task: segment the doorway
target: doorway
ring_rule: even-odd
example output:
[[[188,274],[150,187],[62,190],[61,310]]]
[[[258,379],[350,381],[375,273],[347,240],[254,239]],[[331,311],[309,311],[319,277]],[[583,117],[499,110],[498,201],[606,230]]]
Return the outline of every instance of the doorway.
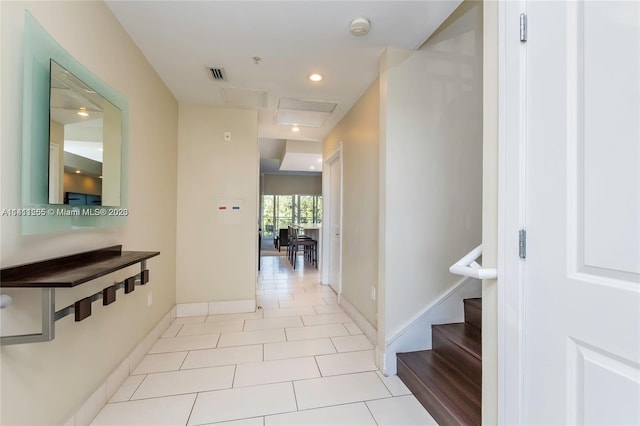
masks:
[[[342,247],[342,143],[340,143],[336,149],[328,156],[324,163],[323,172],[323,194],[326,206],[324,220],[325,226],[323,230],[323,239],[328,243],[324,245],[323,256],[327,261],[323,263],[322,272],[322,284],[328,284],[339,296],[341,292]]]
[[[501,374],[500,424],[639,424],[640,418],[637,401],[640,397],[639,364],[640,305],[637,298],[640,279],[640,194],[638,134],[638,54],[640,43],[638,20],[640,8],[635,2],[527,2],[527,20],[534,35],[523,44],[515,39],[505,42],[505,101],[500,120],[509,124],[501,137],[504,199],[501,212],[503,219],[501,241],[516,241],[519,230],[527,232],[521,239],[524,250],[505,248],[501,256],[503,268],[499,313],[500,335],[504,336],[499,355],[504,361]],[[507,2],[502,8],[509,24],[519,25],[520,5]],[[518,27],[507,29],[506,34],[517,34]]]

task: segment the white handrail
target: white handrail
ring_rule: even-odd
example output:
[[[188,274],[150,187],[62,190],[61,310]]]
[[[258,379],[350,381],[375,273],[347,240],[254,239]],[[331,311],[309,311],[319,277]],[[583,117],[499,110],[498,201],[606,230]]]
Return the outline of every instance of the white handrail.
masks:
[[[470,277],[481,279],[497,279],[497,269],[493,268],[482,268],[476,261],[482,254],[482,243],[450,267],[449,271],[454,274]]]

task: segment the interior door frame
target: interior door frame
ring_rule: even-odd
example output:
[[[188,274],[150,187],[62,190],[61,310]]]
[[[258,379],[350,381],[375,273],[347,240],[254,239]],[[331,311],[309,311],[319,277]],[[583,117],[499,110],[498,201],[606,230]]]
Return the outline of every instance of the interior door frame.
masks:
[[[340,231],[339,245],[340,249],[339,264],[340,271],[342,271],[342,245],[343,194],[343,171],[344,167],[343,162],[343,143],[341,140],[334,149],[324,158],[323,165],[322,183],[323,205],[323,217],[322,236],[323,240],[321,270],[321,282],[324,286],[329,284],[330,260],[332,243],[330,226],[331,220],[331,208],[332,196],[330,188],[331,176],[331,163],[340,159]],[[340,282],[336,285],[341,293],[341,272],[340,274]]]
[[[526,42],[520,42],[520,13],[526,13],[526,0],[499,2],[498,20],[499,62],[498,91],[498,236],[498,305],[498,424],[524,424],[524,393],[525,339],[524,294],[526,260],[519,258],[519,230],[525,229],[526,175],[526,111],[524,107],[526,100]]]

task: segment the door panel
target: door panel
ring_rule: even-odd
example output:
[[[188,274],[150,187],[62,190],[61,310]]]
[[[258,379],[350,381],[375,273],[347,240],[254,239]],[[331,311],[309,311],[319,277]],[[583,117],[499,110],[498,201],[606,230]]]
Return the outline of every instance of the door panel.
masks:
[[[340,294],[341,267],[341,188],[341,159],[339,158],[330,164],[330,222],[329,226],[330,232],[330,251],[329,274],[329,284],[336,293]]]
[[[575,175],[582,215],[584,234],[579,248],[585,254],[580,266],[598,268],[597,274],[615,278],[606,271],[619,271],[638,275],[640,271],[638,263],[639,239],[628,237],[640,235],[640,227],[637,218],[640,214],[637,188],[640,177],[638,162],[640,134],[638,104],[639,82],[638,3],[604,2],[569,3],[569,19],[575,20],[575,31],[570,32],[568,41],[572,61],[569,72],[576,75],[576,96],[569,108],[575,108],[575,134],[576,156],[580,159]],[[619,250],[610,250],[611,246],[619,246]]]
[[[640,95],[638,83],[640,74],[640,10],[638,2],[546,2],[530,1],[527,6],[529,38],[526,44],[526,199],[527,257],[525,264],[525,333],[524,412],[526,424],[640,424],[640,202]]]
[[[638,384],[638,372],[637,367],[621,359],[615,355],[572,340],[568,346],[569,388],[569,393],[573,399],[568,402],[568,424],[622,425],[637,424],[640,395]]]

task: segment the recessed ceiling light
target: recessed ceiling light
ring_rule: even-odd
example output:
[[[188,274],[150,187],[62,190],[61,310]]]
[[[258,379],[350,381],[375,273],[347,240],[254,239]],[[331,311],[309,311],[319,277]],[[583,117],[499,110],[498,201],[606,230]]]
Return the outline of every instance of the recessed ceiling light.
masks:
[[[323,78],[323,76],[319,74],[315,73],[309,76],[309,80],[313,81],[314,82],[318,82],[322,80]]]
[[[310,169],[313,170],[316,168],[314,166],[310,166]]]
[[[76,112],[78,113],[76,114],[84,117],[88,117],[90,115],[86,112],[86,108],[82,107],[81,106],[80,111]]]
[[[82,172],[80,170],[75,170],[77,171],[74,173],[79,174]]]
[[[99,176],[100,179],[103,179],[103,176]]]
[[[294,126],[290,129],[294,132],[299,132],[300,130],[301,129],[297,126]]]

